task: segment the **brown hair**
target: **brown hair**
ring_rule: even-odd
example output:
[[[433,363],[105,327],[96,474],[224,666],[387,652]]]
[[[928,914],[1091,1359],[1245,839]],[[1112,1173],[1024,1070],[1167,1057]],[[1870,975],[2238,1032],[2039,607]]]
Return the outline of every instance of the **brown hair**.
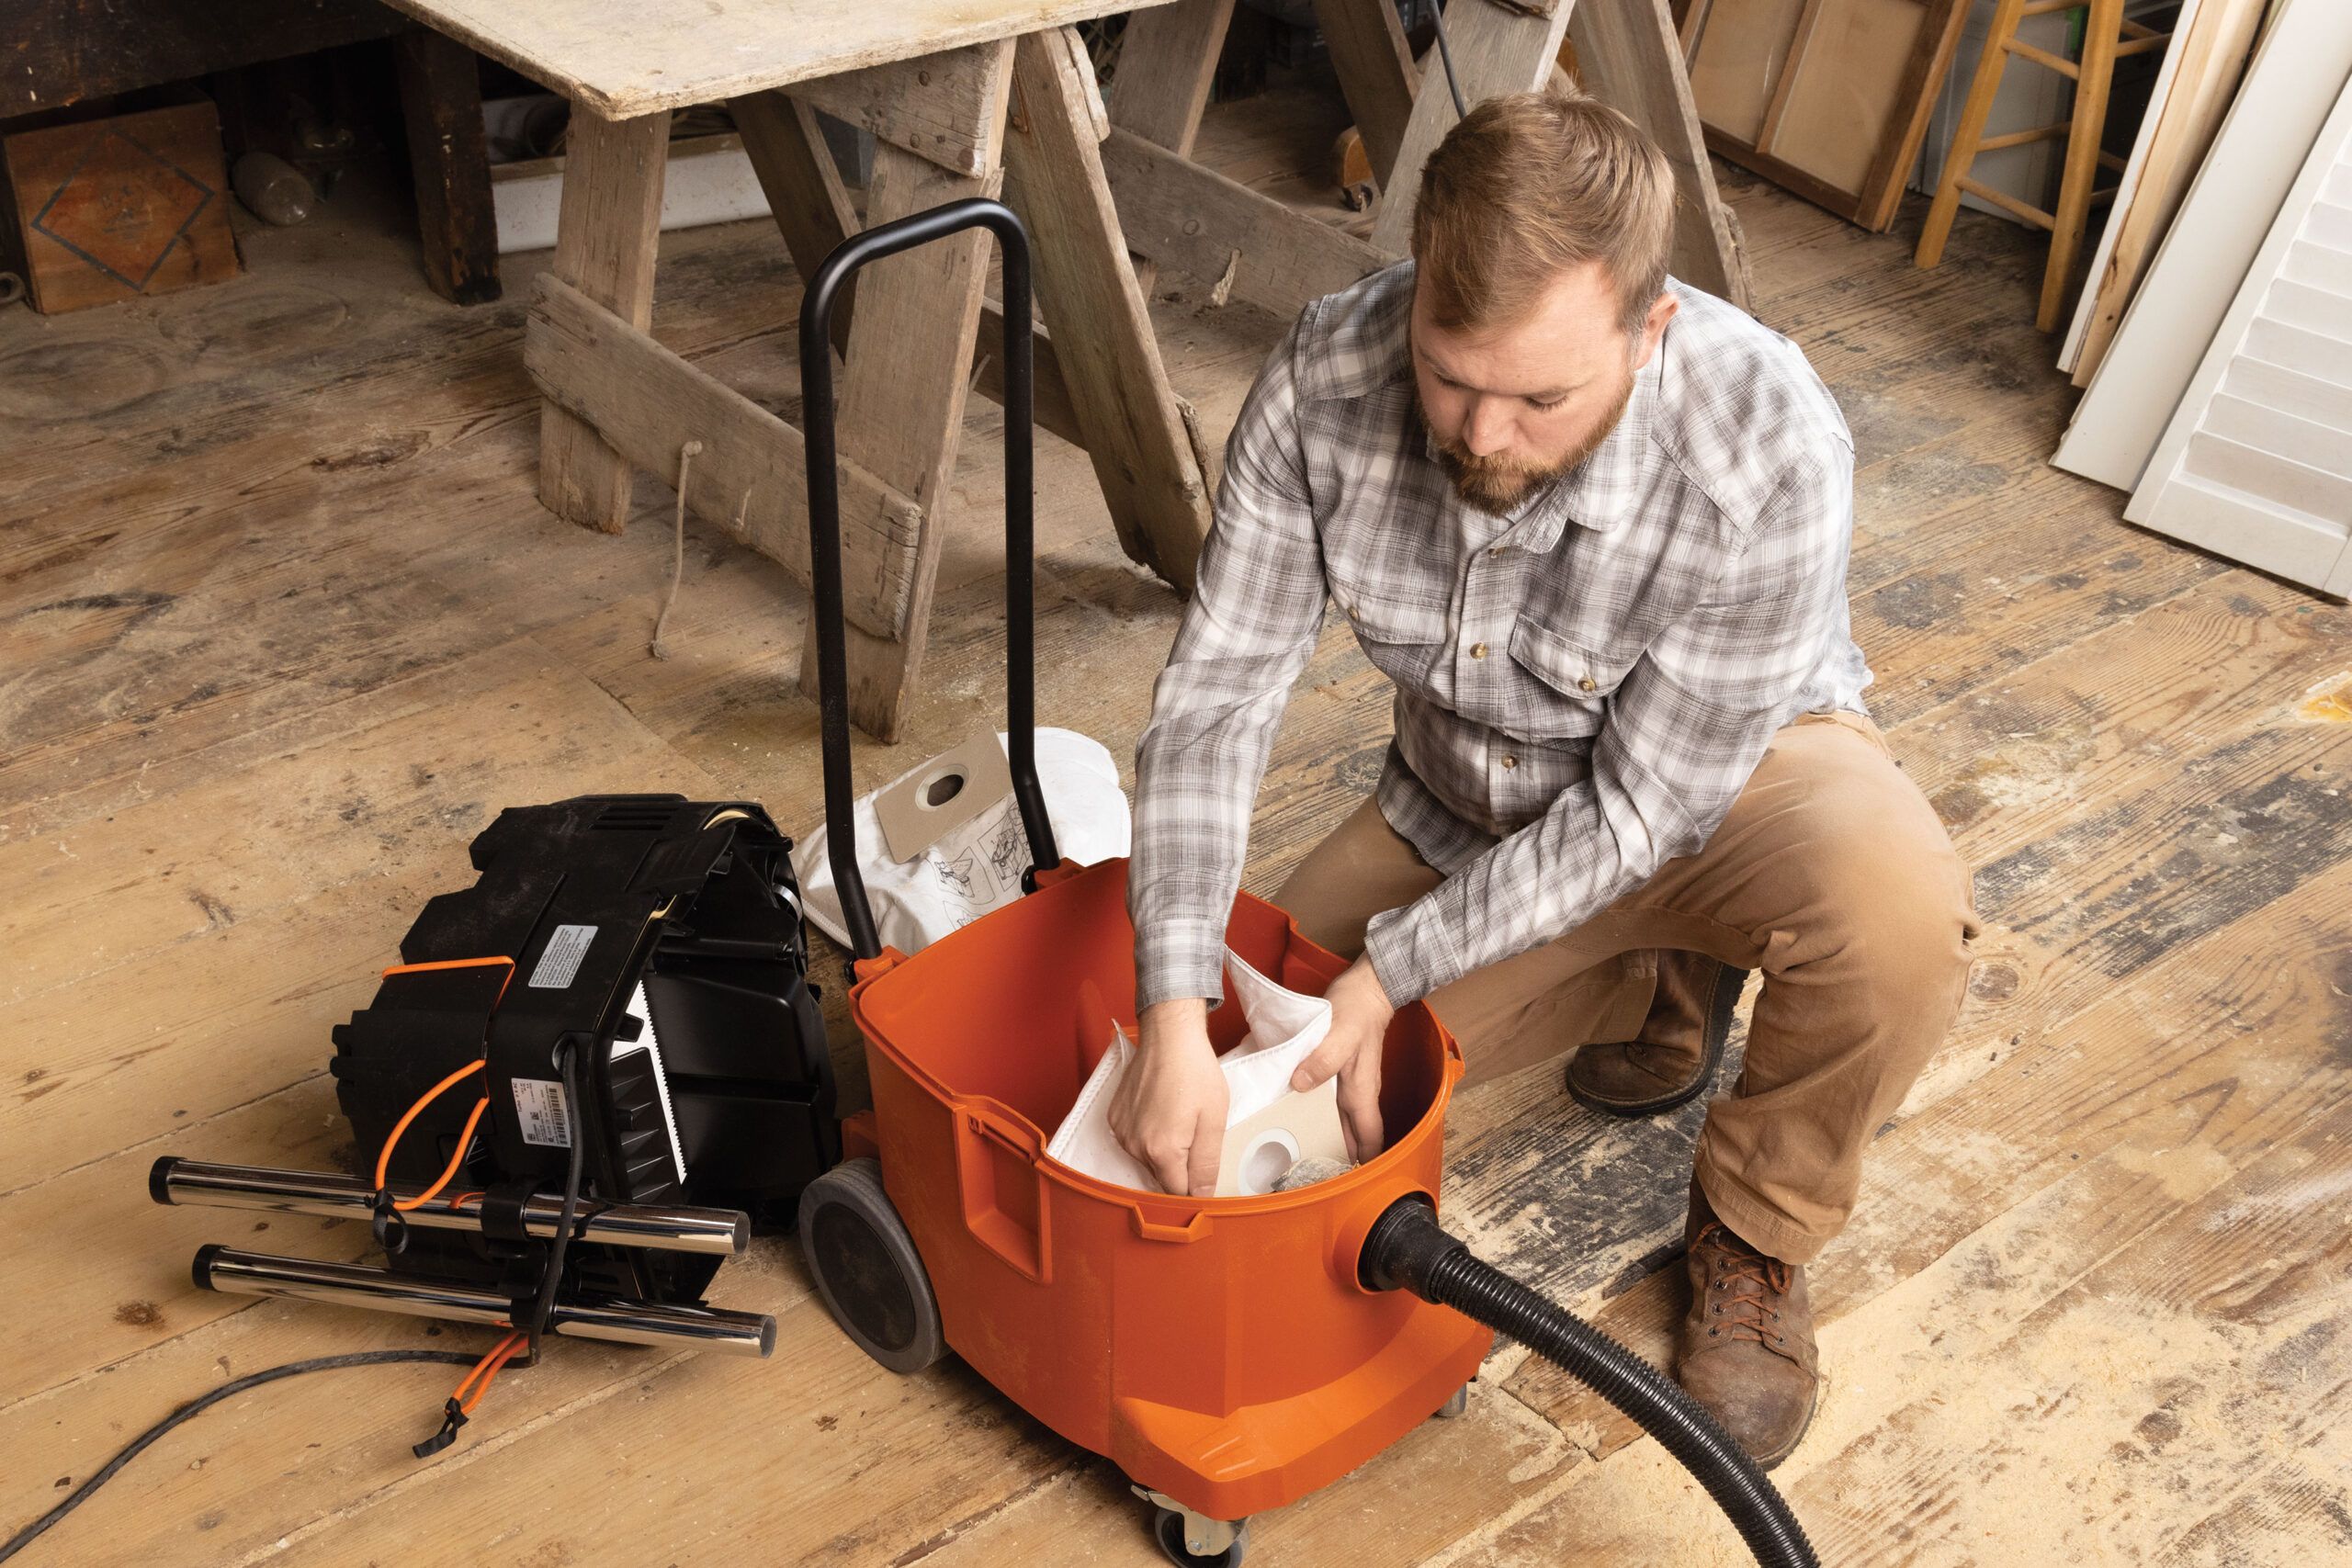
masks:
[[[1560,272],[1597,260],[1618,291],[1623,330],[1635,333],[1666,280],[1675,193],[1670,169],[1661,151],[1623,114],[1585,96],[1544,91],[1502,96],[1481,102],[1450,131],[1426,163],[1415,209],[1411,249],[1433,321],[1448,330],[1497,326],[1521,319]]]

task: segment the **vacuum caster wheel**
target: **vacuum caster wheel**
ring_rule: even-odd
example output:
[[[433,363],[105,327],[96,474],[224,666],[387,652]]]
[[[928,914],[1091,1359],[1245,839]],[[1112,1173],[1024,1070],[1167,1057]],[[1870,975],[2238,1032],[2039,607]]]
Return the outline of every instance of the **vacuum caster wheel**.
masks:
[[[1434,1419],[1450,1420],[1459,1418],[1466,1412],[1470,1385],[1466,1382],[1455,1390],[1438,1409],[1434,1414]]]
[[[937,1361],[946,1351],[936,1302],[925,1268],[901,1219],[886,1195],[877,1161],[865,1158],[845,1161],[805,1188],[798,1204],[797,1227],[803,1251],[821,1300],[845,1333],[880,1364],[901,1373],[918,1372]]]
[[[1182,1509],[1158,1506],[1153,1527],[1154,1538],[1166,1558],[1179,1568],[1240,1568],[1248,1547],[1248,1520],[1232,1523],[1209,1520]],[[1194,1551],[1195,1542],[1209,1550]]]

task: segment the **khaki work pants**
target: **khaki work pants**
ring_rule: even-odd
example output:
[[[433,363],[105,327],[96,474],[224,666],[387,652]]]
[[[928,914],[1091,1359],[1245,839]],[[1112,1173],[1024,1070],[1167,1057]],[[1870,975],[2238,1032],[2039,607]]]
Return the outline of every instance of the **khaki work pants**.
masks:
[[[1902,773],[1870,719],[1845,712],[1804,716],[1781,731],[1722,825],[1698,853],[1669,862],[1649,881],[1556,941],[1459,979],[1426,998],[1463,1045],[1471,1083],[1508,1073],[1587,1044],[1645,1038],[1658,994],[1659,950],[1697,954],[1764,974],[1736,1085],[1711,1103],[1696,1152],[1696,1179],[1718,1216],[1753,1247],[1790,1263],[1809,1263],[1847,1222],[1859,1190],[1861,1154],[1949,1032],[1965,992],[1976,925],[1969,874],[1921,792]],[[1442,880],[1368,800],[1308,854],[1275,898],[1310,939],[1352,960],[1374,914],[1410,902]]]

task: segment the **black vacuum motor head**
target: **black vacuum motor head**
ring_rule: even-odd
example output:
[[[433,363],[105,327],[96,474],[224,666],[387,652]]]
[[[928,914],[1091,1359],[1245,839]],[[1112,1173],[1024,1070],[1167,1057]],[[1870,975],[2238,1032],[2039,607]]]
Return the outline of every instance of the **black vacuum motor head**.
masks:
[[[573,1127],[582,1136],[583,1196],[604,1204],[740,1208],[762,1229],[788,1228],[801,1188],[840,1159],[834,1089],[786,839],[758,804],[638,795],[589,796],[504,810],[470,845],[476,885],[429,900],[369,1005],[334,1031],[338,1096],[367,1177],[402,1115],[443,1078],[479,1059],[484,1069],[424,1107],[395,1142],[385,1177],[397,1189],[421,1190],[445,1173],[478,1100],[488,1101],[448,1191],[481,1195],[483,1233],[408,1227],[389,1260],[394,1271],[507,1284],[529,1248],[514,1215],[532,1194],[563,1188]],[[715,1258],[587,1245],[574,1249],[579,1289],[656,1302],[695,1300],[718,1267]],[[574,1049],[582,1104],[568,1105],[556,1051],[567,1040]]]

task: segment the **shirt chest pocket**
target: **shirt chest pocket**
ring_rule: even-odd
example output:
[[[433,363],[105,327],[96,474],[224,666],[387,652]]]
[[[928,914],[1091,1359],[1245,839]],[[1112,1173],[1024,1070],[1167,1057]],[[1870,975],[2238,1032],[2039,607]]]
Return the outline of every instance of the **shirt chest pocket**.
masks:
[[[1441,656],[1449,641],[1449,619],[1445,607],[1395,594],[1340,584],[1335,590],[1335,602],[1350,622],[1369,660],[1396,683],[1425,686],[1434,661]]]
[[[1521,615],[1513,628],[1509,647],[1514,662],[1530,676],[1523,732],[1532,739],[1566,738],[1592,735],[1600,728],[1606,703],[1619,689],[1641,654],[1637,648],[1594,647],[1571,639],[1531,616]]]

